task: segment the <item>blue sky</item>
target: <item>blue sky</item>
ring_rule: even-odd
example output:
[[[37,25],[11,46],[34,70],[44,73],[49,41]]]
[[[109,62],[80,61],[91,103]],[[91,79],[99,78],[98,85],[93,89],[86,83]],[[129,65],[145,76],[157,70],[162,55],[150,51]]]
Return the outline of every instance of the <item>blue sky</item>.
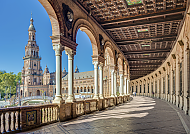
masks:
[[[46,11],[43,7],[38,0],[1,0],[0,9],[0,14],[1,18],[0,25],[0,70],[4,70],[8,72],[12,72],[16,73],[20,72],[22,68],[24,63],[22,59],[25,53],[25,47],[27,43],[28,39],[28,28],[30,24],[31,13],[32,11],[34,21],[34,25],[36,30],[36,38],[37,44],[41,50],[39,51],[41,58],[42,56],[41,65],[44,72],[46,64],[51,72],[55,70],[56,66],[55,65],[55,53],[53,49],[50,37],[52,33],[51,25],[49,17]],[[92,53],[92,48],[90,40],[86,34],[82,31],[78,31],[77,36],[77,44],[78,42],[77,52],[74,58],[74,70],[77,64],[80,72],[89,71],[93,70],[92,57],[91,59]],[[62,67],[67,69],[68,67],[67,56],[63,50],[62,63]]]

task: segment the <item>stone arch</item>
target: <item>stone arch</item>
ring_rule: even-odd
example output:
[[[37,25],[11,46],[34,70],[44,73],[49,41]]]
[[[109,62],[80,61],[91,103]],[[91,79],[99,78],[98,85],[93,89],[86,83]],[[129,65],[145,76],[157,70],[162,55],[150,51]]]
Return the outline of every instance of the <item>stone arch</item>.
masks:
[[[119,57],[117,61],[117,63],[119,71],[123,71],[123,61],[121,57]]]
[[[114,53],[115,55],[114,50],[110,42],[108,40],[105,44],[104,51],[104,53],[105,59],[108,54],[110,58],[110,64],[113,65],[114,65],[115,62],[115,58]]]
[[[64,20],[63,22],[64,17],[60,15],[61,11],[60,7],[57,1],[58,0],[54,0],[52,3],[52,1],[42,0],[38,0],[42,5],[45,9],[48,14],[49,17],[51,22],[52,28],[52,36],[58,35],[65,34],[66,26],[65,28]]]
[[[76,41],[76,38],[78,30],[79,29],[87,34],[91,42],[93,53],[93,55],[98,55],[99,53],[99,48],[100,48],[98,44],[99,44],[98,37],[95,33],[96,33],[95,30],[91,24],[86,20],[82,19],[78,19],[75,23],[73,29],[73,41],[77,42]]]

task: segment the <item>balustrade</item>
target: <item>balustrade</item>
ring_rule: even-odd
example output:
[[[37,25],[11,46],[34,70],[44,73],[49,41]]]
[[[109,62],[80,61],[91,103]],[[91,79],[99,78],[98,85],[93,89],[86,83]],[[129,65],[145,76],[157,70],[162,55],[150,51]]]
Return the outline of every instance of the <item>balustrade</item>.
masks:
[[[77,101],[72,103],[54,104],[41,105],[31,106],[14,107],[8,108],[1,108],[0,111],[0,133],[14,133],[27,130],[38,127],[39,126],[48,124],[59,121],[63,121],[69,119],[71,119],[84,114],[90,113],[97,110],[101,110],[111,106],[117,105],[117,104],[125,102],[129,100],[129,96],[118,96],[120,97],[103,98],[105,99],[95,100],[96,99],[89,100]]]

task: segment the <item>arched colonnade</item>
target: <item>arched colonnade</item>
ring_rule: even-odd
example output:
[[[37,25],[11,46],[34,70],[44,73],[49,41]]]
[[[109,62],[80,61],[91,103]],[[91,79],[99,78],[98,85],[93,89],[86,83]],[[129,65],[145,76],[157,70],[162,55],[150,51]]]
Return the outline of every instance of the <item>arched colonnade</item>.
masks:
[[[185,111],[185,113],[190,115],[190,48],[190,31],[189,33],[190,25],[190,15],[186,14],[185,13],[184,21],[180,32],[177,38],[174,46],[164,63],[156,70],[150,74],[146,76],[131,81],[130,84],[130,93],[135,92],[139,95],[154,97],[162,99],[172,103],[177,106],[181,109]],[[188,14],[189,12],[189,8],[187,12]]]
[[[59,104],[62,100],[62,96],[61,92],[62,86],[61,82],[62,78],[61,74],[62,70],[62,66],[61,60],[63,50],[68,56],[68,97],[66,102],[74,102],[73,69],[73,64],[74,56],[76,53],[76,48],[78,44],[76,44],[76,37],[78,29],[86,33],[90,39],[92,47],[93,52],[92,59],[94,66],[94,99],[102,99],[106,96],[107,97],[116,97],[117,79],[118,78],[117,74],[119,70],[119,76],[120,80],[119,85],[120,85],[119,94],[122,96],[128,94],[129,80],[129,66],[127,61],[122,53],[118,48],[111,38],[103,29],[92,17],[91,15],[73,1],[63,0],[63,4],[59,1],[55,0],[54,1],[48,0],[38,0],[43,6],[46,10],[50,18],[52,26],[52,35],[51,37],[53,45],[53,49],[55,50],[56,62],[56,94],[54,102]]]

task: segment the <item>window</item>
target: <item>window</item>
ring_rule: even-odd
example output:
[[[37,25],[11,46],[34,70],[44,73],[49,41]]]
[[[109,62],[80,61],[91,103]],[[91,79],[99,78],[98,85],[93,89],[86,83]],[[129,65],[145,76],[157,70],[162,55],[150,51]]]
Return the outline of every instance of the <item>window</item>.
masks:
[[[165,95],[165,77],[163,77],[163,92]]]
[[[182,93],[182,63],[180,63],[180,90],[179,94],[181,97]]]
[[[34,82],[36,82],[36,78],[34,78]]]
[[[173,72],[173,94],[175,94],[175,69]]]

